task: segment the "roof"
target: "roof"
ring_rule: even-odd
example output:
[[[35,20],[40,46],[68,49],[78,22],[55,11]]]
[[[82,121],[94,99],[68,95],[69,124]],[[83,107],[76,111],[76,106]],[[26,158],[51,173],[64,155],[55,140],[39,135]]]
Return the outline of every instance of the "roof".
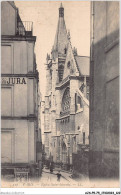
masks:
[[[67,34],[66,27],[65,23],[64,18],[59,18],[57,29],[54,43],[53,49],[56,50],[61,53],[64,53],[64,49],[68,42]]]
[[[65,23],[64,16],[60,16],[62,17],[59,16],[59,18],[56,32],[54,43],[52,51],[55,52],[62,54],[64,54],[64,50],[67,46],[68,42],[68,39],[66,27]],[[60,12],[60,11],[59,9],[59,14]],[[59,8],[61,9],[62,7]],[[64,11],[64,8],[63,9]]]
[[[17,9],[16,5],[15,5],[14,1],[6,1],[15,9]]]
[[[87,56],[75,56],[75,60],[79,71],[81,75],[89,75],[90,73],[90,58]]]

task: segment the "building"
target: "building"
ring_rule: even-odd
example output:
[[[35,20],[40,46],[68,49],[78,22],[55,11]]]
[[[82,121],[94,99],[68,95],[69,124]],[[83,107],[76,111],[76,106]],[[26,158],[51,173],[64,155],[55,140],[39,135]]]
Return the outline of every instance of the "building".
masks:
[[[89,161],[90,167],[89,171],[90,173],[90,178],[96,177],[101,178],[107,177],[111,178],[115,177],[119,177],[119,2],[108,2],[105,1],[101,2],[91,2],[91,51],[90,87],[90,157]]]
[[[42,100],[42,96],[41,98],[41,103],[40,107],[41,121],[41,130],[42,142],[44,145],[44,137],[45,139],[44,132],[44,125],[45,127],[44,122],[44,113],[45,109],[44,111],[45,107],[45,101]]]
[[[73,161],[72,155],[77,154],[78,150],[82,147],[86,148],[89,143],[88,135],[89,136],[89,81],[89,62],[90,60],[88,56],[78,56],[76,48],[72,48],[70,37],[70,33],[67,32],[64,18],[64,9],[61,3],[59,10],[59,17],[57,29],[54,44],[52,49],[51,56],[47,53],[46,70],[46,79],[47,83],[45,101],[45,108],[44,113],[45,117],[44,121],[45,121],[44,133],[45,135],[44,142],[45,146],[46,158],[56,163],[61,163],[66,168],[72,167]]]
[[[39,75],[37,69],[36,61],[34,52],[34,48],[36,40],[36,37],[32,35],[33,31],[33,26],[32,22],[25,22],[21,21],[18,10],[13,1],[3,1],[1,4],[1,69],[1,143],[1,155],[2,171],[2,175],[12,175],[16,174],[17,178],[17,172],[23,172],[22,170],[26,171],[30,176],[34,176],[39,165],[39,161],[41,160],[41,134],[40,130],[39,107],[40,103],[39,92]]]

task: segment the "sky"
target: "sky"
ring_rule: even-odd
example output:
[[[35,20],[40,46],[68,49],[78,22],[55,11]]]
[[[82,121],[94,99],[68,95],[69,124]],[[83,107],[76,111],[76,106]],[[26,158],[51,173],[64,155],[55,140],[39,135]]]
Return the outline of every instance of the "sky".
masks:
[[[40,90],[42,94],[42,98],[44,99],[46,83],[46,68],[45,70],[46,59],[47,53],[51,54],[51,50],[54,43],[54,40],[56,32],[59,15],[59,11],[60,3],[62,2],[64,9],[64,16],[67,30],[71,31],[70,32],[71,40],[72,47],[76,47],[78,52],[78,55],[85,56],[89,56],[90,48],[90,2],[88,1],[15,1],[16,6],[19,10],[20,18],[21,16],[22,21],[32,21],[33,23],[33,35],[37,37],[36,39],[35,48],[36,59],[37,67],[39,74]]]

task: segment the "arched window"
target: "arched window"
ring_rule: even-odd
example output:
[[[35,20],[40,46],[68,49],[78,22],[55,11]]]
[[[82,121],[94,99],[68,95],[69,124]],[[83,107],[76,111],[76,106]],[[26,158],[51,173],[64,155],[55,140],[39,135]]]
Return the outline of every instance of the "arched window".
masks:
[[[76,93],[75,94],[75,111],[77,111],[81,108],[83,108],[83,102],[80,96]]]
[[[62,112],[68,112],[70,109],[70,89],[71,88],[67,87],[63,95],[62,102]]]
[[[63,78],[64,66],[62,65],[60,65],[58,69],[59,77],[59,82],[61,82]]]

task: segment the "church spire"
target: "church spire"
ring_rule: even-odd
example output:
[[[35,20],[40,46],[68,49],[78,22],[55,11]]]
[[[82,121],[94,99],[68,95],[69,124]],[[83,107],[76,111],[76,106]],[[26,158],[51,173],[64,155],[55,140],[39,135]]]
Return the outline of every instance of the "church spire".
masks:
[[[64,18],[64,8],[62,4],[62,2],[59,8],[59,17],[57,29],[55,38],[53,47],[52,52],[52,59],[56,59],[54,58],[58,57],[58,53],[60,55],[65,55],[65,48],[67,48],[68,42],[67,32]]]
[[[64,9],[62,3],[61,4],[59,10],[59,17],[64,17]]]

